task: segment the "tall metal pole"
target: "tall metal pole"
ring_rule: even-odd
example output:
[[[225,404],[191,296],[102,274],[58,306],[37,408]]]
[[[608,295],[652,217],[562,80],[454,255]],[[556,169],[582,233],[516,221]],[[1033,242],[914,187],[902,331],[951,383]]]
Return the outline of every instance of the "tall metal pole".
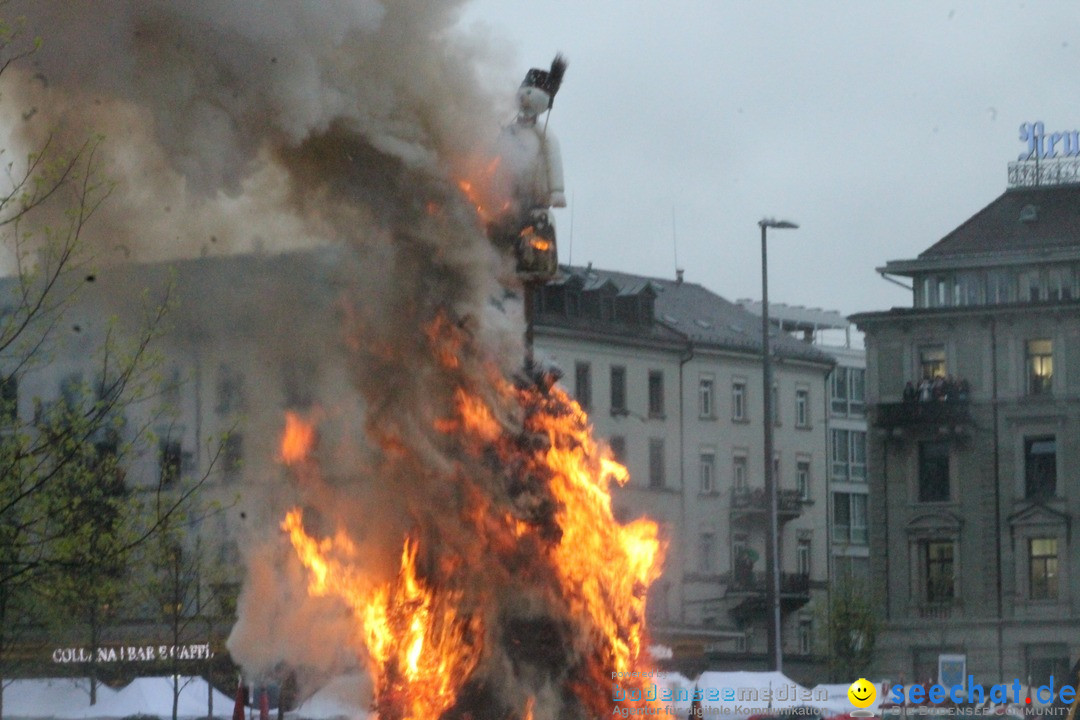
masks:
[[[534,350],[535,295],[541,283],[534,280],[528,280],[523,283],[524,301],[524,312],[526,325],[525,336],[525,348],[524,369],[528,377],[532,377],[535,365]]]
[[[769,329],[767,249],[767,228],[771,224],[763,219],[759,224],[761,229],[762,281],[762,330],[764,467],[765,492],[768,504],[768,527],[766,541],[766,600],[768,623],[768,657],[770,668],[782,673],[779,540],[778,527],[778,497],[774,467],[774,430],[772,392],[773,384]]]

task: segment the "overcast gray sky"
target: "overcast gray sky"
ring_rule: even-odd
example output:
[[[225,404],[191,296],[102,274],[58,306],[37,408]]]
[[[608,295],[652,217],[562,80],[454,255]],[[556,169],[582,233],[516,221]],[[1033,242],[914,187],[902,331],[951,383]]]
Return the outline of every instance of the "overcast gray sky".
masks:
[[[730,298],[760,297],[759,218],[773,216],[795,220],[802,228],[770,233],[770,300],[853,312],[909,304],[909,294],[874,273],[887,259],[912,258],[1005,191],[1007,165],[1026,149],[1017,136],[1022,122],[1045,121],[1047,132],[1080,129],[1080,2],[845,2],[570,0],[478,0],[468,7],[461,25],[483,31],[515,54],[510,94],[529,66],[546,67],[558,49],[571,61],[549,124],[561,142],[570,208],[558,212],[562,261],[572,261],[643,274],[674,277],[673,209],[680,265],[688,277]]]

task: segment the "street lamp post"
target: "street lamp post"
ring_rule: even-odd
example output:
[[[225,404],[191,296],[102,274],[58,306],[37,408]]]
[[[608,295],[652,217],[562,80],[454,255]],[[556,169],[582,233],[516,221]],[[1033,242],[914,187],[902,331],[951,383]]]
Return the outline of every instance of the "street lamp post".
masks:
[[[762,328],[764,467],[765,492],[768,500],[768,527],[766,541],[766,602],[768,619],[768,655],[770,667],[778,672],[782,672],[779,539],[777,479],[774,472],[774,459],[773,438],[774,426],[773,385],[769,327],[767,253],[767,228],[794,229],[799,226],[789,221],[772,219],[763,219],[758,223],[761,229],[762,281]]]

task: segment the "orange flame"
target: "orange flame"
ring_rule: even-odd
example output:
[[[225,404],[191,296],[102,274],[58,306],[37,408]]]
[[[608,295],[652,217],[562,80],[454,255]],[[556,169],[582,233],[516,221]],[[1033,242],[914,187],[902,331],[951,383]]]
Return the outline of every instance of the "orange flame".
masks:
[[[567,414],[537,413],[531,416],[530,429],[545,433],[551,442],[543,461],[553,472],[551,488],[561,507],[558,523],[564,534],[555,550],[555,564],[574,610],[586,614],[603,634],[613,653],[611,670],[629,672],[641,654],[647,589],[660,575],[663,550],[656,523],[645,518],[622,526],[613,517],[608,477],[623,485],[629,478],[626,468],[605,455],[590,436],[586,415],[579,405],[557,387],[550,391],[555,400],[571,409]]]
[[[285,429],[280,444],[279,454],[281,461],[290,466],[304,461],[309,455],[314,445],[315,435],[314,425],[293,412],[287,411],[285,415]]]
[[[507,485],[492,497],[463,479],[457,516],[483,549],[472,561],[496,565],[513,557],[512,575],[522,572],[541,585],[554,608],[571,626],[577,642],[588,648],[567,685],[592,717],[611,713],[608,679],[613,671],[629,675],[647,668],[644,656],[647,590],[660,574],[664,548],[656,523],[645,518],[623,525],[613,515],[610,483],[626,484],[628,471],[592,438],[587,414],[560,388],[517,387],[496,374],[490,399],[461,383],[453,392],[454,412],[435,421],[435,428],[479,466],[505,468]],[[357,550],[343,533],[319,540],[305,534],[298,511],[291,511],[282,525],[309,574],[309,594],[339,597],[351,610],[356,622],[356,640],[366,653],[375,682],[376,709],[383,720],[435,720],[451,707],[483,657],[487,617],[481,614],[501,588],[486,585],[495,575],[470,566],[460,552],[442,547],[436,530],[421,528],[404,542],[397,579],[378,585],[361,571]],[[460,371],[462,353],[468,351],[466,332],[442,315],[425,328],[434,358],[448,372]],[[395,457],[417,457],[403,440],[395,445]],[[281,455],[290,458],[285,449],[293,422],[287,419]],[[532,718],[534,700],[530,697],[520,717]],[[298,457],[306,457],[311,445],[307,442]],[[537,565],[532,570],[519,567],[525,561]]]
[[[378,680],[376,699],[381,717],[399,717],[403,720],[426,720],[439,717],[454,701],[479,660],[482,647],[483,627],[478,618],[458,613],[461,592],[449,591],[435,593],[417,573],[417,543],[407,538],[401,556],[401,569],[396,580],[373,589],[355,570],[356,549],[344,534],[318,540],[310,537],[303,528],[301,512],[295,509],[288,513],[282,527],[288,534],[298,556],[310,573],[308,592],[314,596],[337,596],[349,606],[359,625],[359,634],[367,650],[373,673]]]

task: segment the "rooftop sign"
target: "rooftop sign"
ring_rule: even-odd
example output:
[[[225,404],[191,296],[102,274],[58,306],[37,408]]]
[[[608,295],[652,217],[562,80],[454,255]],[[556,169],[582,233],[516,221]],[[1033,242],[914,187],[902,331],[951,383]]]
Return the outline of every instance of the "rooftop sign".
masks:
[[[1033,123],[1023,123],[1019,129],[1019,139],[1027,144],[1027,152],[1020,154],[1017,161],[1008,164],[1008,187],[1034,187],[1080,183],[1080,131],[1054,132],[1046,134],[1044,122],[1038,121]]]
[[[1054,132],[1046,135],[1044,122],[1038,121],[1033,123],[1023,123],[1019,129],[1019,138],[1022,142],[1026,142],[1028,147],[1027,152],[1018,155],[1018,161],[1067,157],[1080,157],[1080,131],[1074,130],[1066,132]]]

